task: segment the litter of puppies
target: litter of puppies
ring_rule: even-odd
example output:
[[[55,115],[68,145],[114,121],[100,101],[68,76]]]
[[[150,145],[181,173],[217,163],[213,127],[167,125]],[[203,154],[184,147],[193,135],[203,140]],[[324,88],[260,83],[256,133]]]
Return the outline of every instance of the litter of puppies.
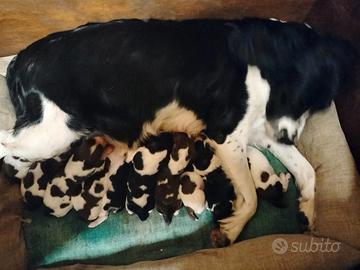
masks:
[[[197,220],[199,215],[206,209],[212,212],[215,224],[232,214],[234,201],[237,199],[231,182],[222,169],[221,161],[211,147],[207,138],[203,136],[192,138],[180,132],[161,134],[147,138],[135,151],[127,153],[115,146],[108,143],[104,137],[83,138],[71,146],[70,150],[59,156],[31,164],[27,161],[14,157],[7,157],[3,164],[3,170],[9,178],[20,180],[20,189],[25,203],[30,210],[43,206],[47,213],[56,217],[61,217],[67,214],[70,210],[74,209],[80,218],[86,221],[91,228],[97,226],[106,220],[109,214],[121,211],[125,208],[128,213],[138,216],[140,220],[145,221],[154,208],[161,215],[166,223],[170,224],[181,208],[185,207],[191,219]],[[258,195],[278,207],[283,207],[282,196],[287,190],[290,174],[284,174],[276,175],[265,156],[256,147],[248,146],[248,163]]]

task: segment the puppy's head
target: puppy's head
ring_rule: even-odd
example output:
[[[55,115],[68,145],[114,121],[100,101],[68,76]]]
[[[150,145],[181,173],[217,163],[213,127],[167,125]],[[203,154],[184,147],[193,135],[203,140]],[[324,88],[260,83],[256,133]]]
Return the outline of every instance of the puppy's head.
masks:
[[[182,201],[178,199],[176,199],[172,201],[168,200],[166,200],[159,202],[156,203],[156,209],[163,218],[166,224],[169,225],[171,224],[172,220],[173,217],[176,213],[182,206]]]
[[[179,192],[178,194],[179,186],[179,176],[171,175],[169,171],[168,173],[162,173],[159,177],[156,189],[155,196],[155,203],[157,211],[162,215],[164,220],[166,224],[170,224],[174,215],[175,215],[182,206],[182,202],[179,198]]]
[[[195,154],[193,160],[193,164],[196,169],[203,171],[207,169],[210,165],[214,154],[213,150],[208,143],[207,143],[203,141],[199,140],[195,142]]]
[[[194,152],[194,144],[190,137],[185,133],[180,132],[177,132],[173,133],[173,138],[174,142],[171,150],[169,163],[168,164],[170,171],[173,175],[177,175],[181,173],[182,173],[189,163],[189,162],[192,156],[193,158]]]
[[[113,146],[107,143],[104,138],[100,137],[91,138],[83,139],[78,143],[73,146],[73,155],[74,153],[73,161],[80,161],[84,162],[84,170],[92,168],[99,167],[104,163],[104,158],[113,150]]]

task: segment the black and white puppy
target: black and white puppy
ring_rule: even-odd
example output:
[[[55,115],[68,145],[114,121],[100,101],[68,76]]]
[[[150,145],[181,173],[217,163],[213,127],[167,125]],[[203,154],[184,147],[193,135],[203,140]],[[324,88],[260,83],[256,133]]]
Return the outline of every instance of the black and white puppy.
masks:
[[[189,214],[195,218],[194,210],[189,207],[193,205],[188,205],[190,202],[189,198],[196,189],[187,189],[186,195],[181,192],[182,188],[186,183],[184,182],[182,173],[186,170],[194,154],[194,144],[192,139],[186,133],[180,132],[173,132],[171,135],[173,141],[168,156],[161,162],[159,174],[157,176],[157,183],[155,197],[156,210],[162,215],[166,224],[170,224],[173,217],[177,215],[184,204],[187,207]],[[204,197],[202,201],[206,201]],[[187,185],[185,186],[191,188]],[[192,196],[193,200],[194,196]],[[197,212],[198,208],[196,208]]]
[[[182,202],[186,208],[189,214],[194,220],[198,219],[197,215],[202,213],[206,207],[206,202],[204,188],[204,180],[203,176],[199,175],[198,173],[189,171],[190,172],[184,172],[181,176],[180,181],[179,192],[179,196]]]
[[[173,145],[173,138],[171,133],[162,133],[157,136],[150,136],[143,145],[139,147],[133,156],[132,161],[133,167],[130,171],[127,184],[128,188],[126,203],[126,208],[129,214],[135,213],[142,221],[147,219],[150,213],[155,206],[155,191],[157,183],[157,178],[161,168],[161,164],[164,160],[169,161],[170,151]]]
[[[289,173],[281,173],[278,175],[275,173],[271,165],[268,160],[260,150],[253,146],[247,146],[247,154],[249,167],[255,186],[258,197],[266,200],[278,207],[285,207],[286,205],[284,201],[284,192],[286,192],[288,188],[289,180],[291,176]]]
[[[301,207],[310,219],[313,213],[315,174],[310,165],[291,144],[301,133],[308,116],[329,106],[334,96],[344,84],[354,58],[351,48],[343,41],[317,33],[307,25],[262,19],[244,19],[240,20],[186,20],[182,21],[140,20],[118,20],[106,23],[93,23],[71,30],[52,34],[32,44],[18,54],[9,65],[7,72],[7,83],[17,119],[13,130],[0,132],[0,158],[6,155],[17,156],[33,161],[52,157],[62,152],[82,134],[95,131],[135,147],[147,136],[165,132],[179,131],[195,136],[204,130],[222,163],[222,168],[233,184],[235,193],[240,200],[235,200],[233,215],[221,221],[220,231],[232,243],[256,210],[257,202],[255,187],[251,177],[246,158],[246,148],[249,143],[254,143],[270,145],[273,151],[291,172],[296,170],[294,163],[303,168],[295,176],[298,185],[301,189]]]
[[[165,223],[169,225],[172,221],[173,216],[176,216],[179,212],[183,205],[183,201],[182,201],[179,193],[180,179],[180,175],[173,175],[170,171],[167,166],[163,166],[157,177],[157,183],[155,193],[155,204],[157,212],[163,217]]]

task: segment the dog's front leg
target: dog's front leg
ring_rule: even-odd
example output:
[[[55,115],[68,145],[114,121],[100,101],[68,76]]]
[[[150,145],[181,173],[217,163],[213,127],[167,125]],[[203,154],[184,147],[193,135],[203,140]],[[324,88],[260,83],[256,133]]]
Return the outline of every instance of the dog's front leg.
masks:
[[[222,163],[222,167],[228,178],[229,177],[233,185],[236,197],[232,216],[219,221],[221,236],[219,242],[217,237],[213,237],[214,244],[217,246],[222,246],[228,244],[233,243],[239,235],[244,227],[255,212],[257,207],[257,199],[255,187],[249,170],[246,153],[247,138],[246,138],[245,134],[239,134],[239,128],[231,134],[227,136],[224,142],[220,144],[213,141],[211,144]],[[224,241],[224,236],[230,241]]]

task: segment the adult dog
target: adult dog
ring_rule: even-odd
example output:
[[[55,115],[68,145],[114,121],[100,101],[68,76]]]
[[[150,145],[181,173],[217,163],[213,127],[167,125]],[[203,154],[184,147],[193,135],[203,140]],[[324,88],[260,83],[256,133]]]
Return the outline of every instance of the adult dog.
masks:
[[[13,130],[0,132],[1,156],[13,155],[32,160],[48,158],[63,151],[81,135],[94,132],[104,134],[131,147],[149,135],[165,131],[181,131],[195,136],[203,130],[210,139],[217,155],[221,158],[224,170],[232,181],[237,195],[234,215],[221,221],[220,230],[232,243],[256,210],[257,200],[254,185],[251,179],[246,158],[246,147],[249,142],[270,147],[294,174],[301,191],[301,207],[312,224],[315,173],[309,164],[291,144],[299,137],[309,114],[327,108],[344,81],[352,60],[348,46],[343,42],[333,38],[317,34],[308,25],[261,19],[245,19],[236,21],[208,20],[166,21],[117,20],[106,23],[94,23],[85,25],[70,31],[54,33],[32,44],[18,54],[8,67],[7,81],[12,102],[15,108],[17,120]]]

